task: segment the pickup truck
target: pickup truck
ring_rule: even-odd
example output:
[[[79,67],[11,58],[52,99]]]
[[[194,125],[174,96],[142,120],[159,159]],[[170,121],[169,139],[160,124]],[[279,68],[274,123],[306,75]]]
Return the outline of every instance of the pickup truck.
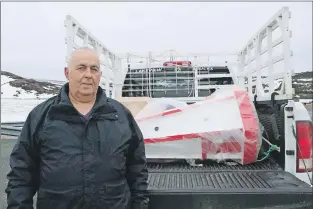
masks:
[[[207,61],[213,56],[200,54],[187,55],[183,57],[171,49],[167,56],[153,56],[150,51],[147,56],[133,55],[129,53],[125,56],[119,56],[111,51],[72,17],[68,15],[65,20],[67,52],[68,56],[78,46],[74,37],[82,39],[83,46],[92,46],[104,56],[103,65],[105,72],[102,79],[103,88],[114,98],[172,98],[186,102],[190,104],[202,100],[218,89],[233,85],[239,85],[246,88],[255,107],[260,122],[265,130],[265,136],[269,143],[263,143],[260,152],[268,150],[271,143],[279,147],[279,152],[274,152],[252,164],[242,165],[207,160],[200,162],[201,166],[190,165],[184,160],[166,160],[158,162],[153,159],[148,159],[149,177],[150,209],[176,209],[261,208],[313,208],[312,187],[312,120],[304,105],[294,99],[294,90],[292,86],[292,75],[290,41],[291,35],[289,24],[291,13],[288,7],[284,7],[273,16],[248,42],[239,53],[234,53],[237,57],[237,61],[233,64],[228,60],[214,65]],[[281,45],[283,50],[278,56],[274,56],[275,47]],[[280,29],[282,36],[274,38],[273,32]],[[174,60],[184,60],[191,64],[185,66]],[[268,38],[266,46],[261,45],[264,38]],[[268,73],[265,77],[262,71],[267,68]],[[279,62],[284,64],[282,68],[276,67]],[[163,64],[175,61],[176,65]],[[203,62],[199,61],[201,56],[205,57]],[[260,57],[266,55],[265,59]]]
[[[102,62],[104,69],[101,85],[112,98],[140,98],[144,97],[157,98],[166,97],[184,101],[190,104],[203,100],[217,89],[236,84],[245,87],[248,92],[257,112],[260,122],[265,129],[264,136],[269,142],[262,144],[260,153],[265,152],[270,148],[269,143],[278,146],[280,151],[272,152],[254,163],[246,165],[235,164],[231,162],[218,162],[210,160],[204,160],[195,165],[191,165],[182,159],[177,160],[173,159],[163,160],[148,159],[150,204],[149,209],[220,209],[224,208],[253,209],[269,208],[294,209],[313,208],[312,187],[312,120],[304,105],[294,99],[294,91],[292,87],[292,76],[290,43],[291,33],[289,26],[290,12],[288,8],[284,7],[273,16],[252,38],[242,50],[236,53],[237,59],[233,67],[229,61],[222,62],[218,65],[200,62],[190,58],[208,57],[212,56],[199,54],[182,58],[171,54],[169,58],[152,57],[152,53],[136,63],[130,54],[124,57],[112,52],[84,27],[69,14],[65,19],[67,55],[69,56],[75,48],[80,47],[75,41],[77,37],[82,39],[83,45],[92,46],[105,58]],[[187,60],[192,66],[162,66],[168,60]],[[275,57],[272,52],[277,45],[282,45],[283,49],[280,55]],[[281,29],[282,33],[281,37],[273,40],[272,34],[275,29]],[[273,65],[282,61],[284,65],[281,72]],[[262,40],[267,36],[267,47],[261,47]],[[262,63],[260,56],[267,53],[267,61]],[[268,68],[268,76],[263,76],[261,69]],[[233,69],[238,66],[237,72]],[[251,56],[253,49],[255,53]]]

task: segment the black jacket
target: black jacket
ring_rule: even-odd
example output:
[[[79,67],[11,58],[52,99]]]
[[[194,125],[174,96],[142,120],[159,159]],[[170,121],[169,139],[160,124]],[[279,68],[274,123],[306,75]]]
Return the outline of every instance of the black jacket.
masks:
[[[33,109],[28,116],[19,138],[12,152],[10,159],[11,170],[8,175],[8,186],[6,190],[8,205],[8,209],[33,209],[33,197],[37,191],[37,209],[146,209],[148,204],[147,187],[147,180],[148,174],[146,164],[145,151],[142,133],[136,123],[129,110],[116,101],[107,97],[99,86],[96,102],[89,119],[84,119],[71,104],[68,95],[68,84],[65,84],[58,95],[42,103]]]

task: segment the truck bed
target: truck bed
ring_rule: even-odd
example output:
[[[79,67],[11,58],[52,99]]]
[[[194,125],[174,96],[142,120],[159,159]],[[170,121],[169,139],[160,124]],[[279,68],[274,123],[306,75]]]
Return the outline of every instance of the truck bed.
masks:
[[[178,208],[182,209],[217,208],[312,208],[312,188],[307,184],[299,180],[293,175],[282,170],[272,159],[246,166],[238,165],[233,166],[218,164],[211,164],[202,166],[192,167],[185,164],[149,164],[149,189],[151,197],[150,208],[160,208],[164,209],[169,208],[173,209]]]

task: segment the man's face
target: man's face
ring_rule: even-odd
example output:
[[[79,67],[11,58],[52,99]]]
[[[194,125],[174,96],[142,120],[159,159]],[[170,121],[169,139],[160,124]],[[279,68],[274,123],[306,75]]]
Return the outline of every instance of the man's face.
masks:
[[[87,96],[94,95],[98,88],[101,76],[100,65],[99,57],[91,50],[85,49],[75,51],[70,60],[69,67],[65,69],[65,75],[68,79],[71,93],[75,94],[79,94],[83,96]]]

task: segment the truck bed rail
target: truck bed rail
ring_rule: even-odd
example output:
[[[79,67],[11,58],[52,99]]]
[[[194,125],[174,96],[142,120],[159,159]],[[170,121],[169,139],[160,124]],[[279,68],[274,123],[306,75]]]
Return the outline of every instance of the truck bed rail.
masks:
[[[282,169],[273,159],[269,158],[260,162],[252,163],[254,164],[242,165],[238,164],[234,165],[226,165],[228,164],[214,162],[209,164],[203,164],[203,166],[191,166],[187,163],[183,164],[175,163],[150,163],[148,164],[148,168],[149,172],[155,173],[174,172],[179,172],[192,173],[199,172],[224,171],[247,171],[268,170],[282,170]]]

